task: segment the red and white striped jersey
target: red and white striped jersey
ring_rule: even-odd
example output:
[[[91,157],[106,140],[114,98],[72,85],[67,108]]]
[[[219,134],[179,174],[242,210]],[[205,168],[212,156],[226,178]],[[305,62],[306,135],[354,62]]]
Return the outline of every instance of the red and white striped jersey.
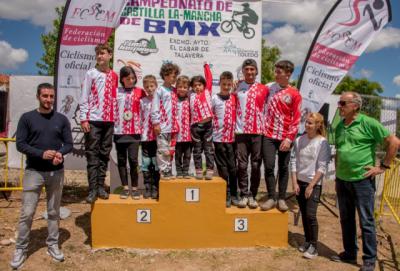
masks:
[[[140,100],[146,95],[143,89],[137,87],[130,90],[120,87],[117,93],[117,104],[115,117],[114,130],[114,134],[120,135],[129,134],[141,134],[142,132],[141,112],[140,107]]]
[[[89,70],[88,69],[81,87],[81,93],[79,101],[80,113],[80,122],[89,121],[95,121],[114,122],[116,103],[116,96],[118,85],[118,75],[112,70],[106,73],[100,71],[95,68],[93,68]]]
[[[177,142],[190,142],[192,141],[191,137],[190,128],[190,105],[189,98],[182,99],[182,101],[178,96],[177,108],[177,112],[179,128],[179,131],[177,135]]]
[[[151,119],[151,115],[152,101],[153,97],[147,97],[149,96],[142,98],[140,102],[141,109],[142,127],[143,128],[141,136],[141,141],[152,141],[156,140],[156,137],[154,132],[152,123]]]
[[[292,142],[295,139],[298,132],[301,114],[301,106],[302,98],[298,89],[292,86],[288,86],[285,88],[280,87],[276,82],[267,84],[267,87],[271,93],[275,93],[268,102],[265,109],[265,124],[264,135],[267,137],[280,140],[288,139]]]
[[[204,91],[197,93],[191,90],[190,97],[191,124],[198,123],[208,118],[212,117],[211,101],[212,87],[212,74],[209,65],[205,63],[204,68],[204,72],[205,76],[206,84]]]
[[[256,82],[252,84],[249,84],[244,81],[240,81],[234,93],[236,97],[237,101],[236,116],[236,125],[235,134],[263,134],[264,128],[264,112],[265,102],[269,94],[269,92],[265,85]]]
[[[161,133],[177,133],[179,130],[179,126],[177,120],[177,96],[175,88],[168,88],[164,86],[159,86],[154,95],[152,105],[152,110],[151,117],[153,125],[159,124],[161,129]]]
[[[224,97],[218,94],[214,94],[212,98],[213,125],[213,141],[218,142],[229,143],[234,142],[234,136],[236,124],[236,96],[232,94],[226,97]]]

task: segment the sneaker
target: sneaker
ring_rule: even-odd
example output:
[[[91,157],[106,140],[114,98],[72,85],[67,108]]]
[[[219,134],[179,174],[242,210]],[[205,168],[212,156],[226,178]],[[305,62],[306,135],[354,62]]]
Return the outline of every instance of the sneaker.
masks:
[[[312,259],[318,256],[318,252],[315,246],[311,244],[310,244],[307,250],[304,252],[303,257],[308,259]]]
[[[203,178],[203,171],[201,170],[196,170],[196,173],[195,178],[198,180],[202,180]]]
[[[255,197],[250,196],[249,198],[248,196],[248,205],[250,209],[256,209],[258,207],[258,203],[257,202],[254,198]]]
[[[127,199],[129,197],[130,193],[129,189],[125,189],[121,191],[120,195],[120,199]]]
[[[98,196],[100,199],[104,199],[105,200],[109,198],[109,194],[106,191],[103,186],[99,186],[98,189]]]
[[[260,209],[263,211],[267,211],[275,207],[276,205],[276,201],[273,199],[268,199],[267,201],[260,205]]]
[[[150,188],[146,187],[144,193],[143,194],[143,198],[146,199],[150,198],[151,196],[151,192]]]
[[[233,206],[238,206],[240,201],[240,199],[236,196],[231,196],[231,202]]]
[[[212,170],[207,169],[206,173],[205,180],[212,180],[214,173],[214,171]]]
[[[245,208],[247,206],[248,202],[248,198],[245,196],[241,198],[238,203],[237,207],[241,208]]]
[[[303,252],[302,253],[306,252],[310,245],[310,243],[308,242],[304,242],[304,244],[299,246],[298,248],[299,252]]]
[[[169,171],[161,171],[161,179],[165,180],[169,180],[172,175]]]
[[[183,179],[183,175],[181,174],[177,174],[176,177],[178,179]]]
[[[137,200],[141,199],[140,198],[141,193],[140,192],[139,190],[133,190],[132,193],[132,199]]]
[[[27,258],[27,254],[25,250],[26,249],[16,249],[14,253],[13,257],[10,263],[11,268],[15,270],[21,267],[26,259]]]
[[[281,199],[278,200],[277,208],[282,212],[286,212],[289,208],[286,203],[285,200]]]
[[[355,256],[353,257],[352,257],[345,253],[347,252],[342,252],[337,255],[332,256],[330,259],[333,261],[338,262],[342,262],[352,264],[357,264],[357,260]]]
[[[375,269],[375,262],[365,262],[364,260],[363,264],[359,270],[362,271],[374,271]]]
[[[183,173],[183,178],[186,179],[190,179],[191,177],[188,172],[184,172],[186,173]]]
[[[54,260],[60,262],[64,261],[64,255],[59,248],[57,244],[52,245],[48,246],[47,254],[51,256]]]
[[[86,198],[86,202],[91,204],[94,203],[97,199],[97,190],[95,189],[91,189],[89,192],[88,196]]]

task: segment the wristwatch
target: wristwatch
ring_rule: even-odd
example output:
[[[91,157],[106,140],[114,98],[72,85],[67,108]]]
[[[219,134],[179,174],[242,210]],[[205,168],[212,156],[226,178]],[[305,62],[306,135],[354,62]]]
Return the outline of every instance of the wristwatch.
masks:
[[[383,161],[381,161],[380,166],[380,167],[385,169],[389,169],[392,167],[385,165]]]

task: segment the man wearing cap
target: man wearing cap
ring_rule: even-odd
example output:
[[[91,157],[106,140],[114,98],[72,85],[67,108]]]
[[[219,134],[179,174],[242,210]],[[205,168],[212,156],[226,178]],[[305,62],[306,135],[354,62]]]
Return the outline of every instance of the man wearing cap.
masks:
[[[275,63],[275,82],[267,84],[270,95],[266,106],[264,123],[265,123],[263,142],[263,157],[265,178],[268,194],[268,200],[259,207],[265,211],[274,208],[276,205],[280,211],[287,211],[288,207],[285,200],[289,174],[288,167],[291,146],[297,135],[301,114],[301,103],[302,99],[298,89],[290,85],[289,81],[294,68],[294,64],[286,59]],[[278,156],[278,180],[279,192],[277,196],[276,192],[276,182],[274,172],[276,157],[276,153]]]
[[[261,151],[262,145],[263,123],[264,116],[263,113],[265,102],[269,92],[263,84],[256,82],[256,77],[258,73],[257,62],[252,59],[246,59],[242,65],[242,72],[245,80],[239,82],[234,94],[237,98],[237,103],[235,136],[237,150],[238,170],[238,181],[240,193],[240,199],[237,206],[244,209],[247,205],[253,209],[257,208],[258,204],[255,198],[257,194],[260,181]],[[250,186],[249,188],[248,173],[247,169],[248,167],[249,156],[251,163],[251,169]]]
[[[360,94],[353,92],[345,92],[341,95],[338,105],[340,116],[344,118],[338,125],[335,132],[336,158],[336,189],[339,206],[343,245],[344,251],[332,257],[332,260],[355,264],[357,259],[357,254],[358,248],[357,244],[356,221],[355,214],[357,210],[360,222],[363,256],[363,264],[360,271],[374,271],[377,254],[376,232],[374,216],[375,176],[385,172],[385,170],[390,168],[391,163],[397,152],[399,139],[382,126],[380,122],[359,112],[362,105],[362,100]],[[385,156],[378,167],[375,162],[376,155],[375,154],[376,146],[381,143],[385,143]]]

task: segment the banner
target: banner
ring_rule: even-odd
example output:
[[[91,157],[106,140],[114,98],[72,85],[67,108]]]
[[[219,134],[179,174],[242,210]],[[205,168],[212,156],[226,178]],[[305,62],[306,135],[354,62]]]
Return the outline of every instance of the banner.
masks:
[[[163,63],[172,62],[178,64],[181,69],[181,73],[190,77],[194,75],[203,75],[203,62],[209,62],[214,78],[214,84],[217,84],[219,76],[223,71],[231,71],[237,79],[241,77],[241,63],[248,58],[252,58],[256,60],[261,71],[262,6],[262,1],[206,0],[202,1],[180,0],[148,1],[130,0],[121,14],[120,25],[116,31],[115,40],[114,69],[117,73],[125,65],[131,65],[135,70],[138,77],[138,84],[142,85],[141,80],[146,74],[153,74],[161,81],[159,74],[160,68]]]
[[[304,123],[304,116],[309,112],[318,112],[329,94],[333,92],[342,79],[375,37],[380,31],[391,19],[391,9],[389,0],[338,0],[328,14],[317,32],[309,51],[301,72],[299,82],[299,88],[303,97],[302,110],[302,123]]]
[[[65,7],[60,29],[57,51],[55,78],[54,82],[57,90],[56,110],[66,115],[71,122],[74,141],[74,148],[73,153],[83,157],[82,133],[79,127],[80,122],[78,118],[78,101],[81,87],[86,71],[94,67],[96,63],[96,58],[94,49],[97,44],[102,43],[106,43],[113,30],[119,23],[120,15],[126,3],[126,0],[68,0]]]

